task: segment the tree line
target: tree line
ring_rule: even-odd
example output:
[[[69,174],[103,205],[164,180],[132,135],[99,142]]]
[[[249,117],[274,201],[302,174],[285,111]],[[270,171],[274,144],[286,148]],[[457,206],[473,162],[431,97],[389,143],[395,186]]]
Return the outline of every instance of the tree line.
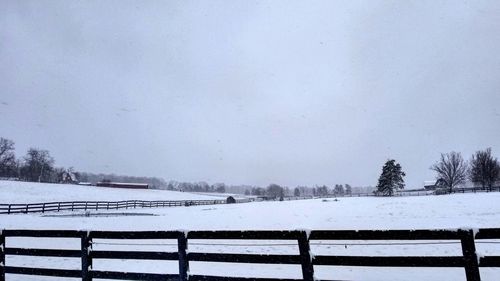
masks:
[[[12,140],[0,137],[0,178],[13,178],[24,181],[52,183],[69,182],[84,182],[95,183],[101,181],[113,181],[122,182],[145,183],[149,184],[153,188],[167,185],[164,179],[153,177],[140,177],[124,176],[112,174],[97,174],[75,171],[71,166],[70,168],[56,167],[54,158],[50,154],[48,150],[33,148],[29,148],[25,156],[21,158],[16,158],[15,153],[15,144]]]
[[[54,158],[50,154],[48,150],[33,148],[29,148],[25,156],[21,158],[16,158],[15,153],[15,145],[14,141],[0,137],[0,178],[13,178],[24,181],[53,183],[68,182],[66,177],[71,176],[69,182],[74,183],[81,182],[94,184],[103,181],[119,182],[142,183],[146,183],[152,188],[183,191],[190,192],[199,192],[236,193],[257,196],[263,196],[276,199],[288,196],[323,196],[332,195],[341,196],[350,194],[367,192],[370,188],[352,187],[348,184],[336,184],[330,188],[325,185],[319,185],[311,187],[305,186],[298,186],[293,189],[273,183],[265,187],[242,185],[227,185],[224,183],[219,183],[209,184],[205,182],[184,182],[170,181],[168,182],[161,178],[155,177],[139,177],[122,175],[98,173],[80,172],[71,167],[70,168],[56,167]]]
[[[15,145],[13,141],[5,138],[0,138],[0,177],[5,178],[16,178],[27,181],[46,182],[57,182],[60,175],[64,172],[64,168],[58,168],[54,167],[54,159],[52,158],[47,150],[32,148],[29,149],[24,157],[20,159],[16,158],[14,153]]]
[[[468,181],[474,184],[473,188],[487,190],[491,191],[496,184],[500,184],[500,164],[497,158],[493,156],[491,148],[486,148],[488,149],[476,151],[468,161],[464,160],[460,152],[453,151],[448,153],[442,153],[439,160],[430,167],[436,174],[436,181],[435,186],[438,191],[452,193],[455,188],[464,184]],[[397,191],[404,189],[405,185],[404,181],[405,173],[402,169],[401,165],[393,159],[389,159],[384,165],[377,185],[376,195],[391,196]]]
[[[245,195],[249,195],[266,197],[273,198],[282,198],[286,196],[293,196],[297,197],[304,196],[324,196],[331,195],[338,196],[349,195],[353,193],[353,188],[348,184],[336,184],[332,189],[325,185],[312,187],[302,186],[296,186],[293,190],[288,187],[272,183],[265,188],[259,187],[253,187],[250,189],[245,190]]]
[[[152,188],[190,192],[244,193],[248,195],[263,196],[274,198],[281,198],[285,196],[321,196],[331,194],[335,194],[342,195],[351,193],[352,189],[350,185],[336,185],[332,191],[326,185],[309,188],[302,186],[294,188],[293,193],[288,187],[284,187],[277,184],[271,184],[266,188],[251,186],[229,186],[223,183],[219,183],[209,184],[205,182],[180,182],[172,181],[166,182],[164,179],[155,177],[139,177],[111,174],[81,172],[75,171],[72,167],[68,168],[56,167],[54,158],[50,154],[48,150],[33,148],[29,148],[25,156],[21,158],[16,158],[15,153],[15,145],[14,141],[4,138],[0,138],[0,178],[13,178],[24,181],[52,183],[68,182],[66,177],[70,175],[69,182],[74,183],[78,182],[95,183],[103,181],[141,183],[146,183]]]

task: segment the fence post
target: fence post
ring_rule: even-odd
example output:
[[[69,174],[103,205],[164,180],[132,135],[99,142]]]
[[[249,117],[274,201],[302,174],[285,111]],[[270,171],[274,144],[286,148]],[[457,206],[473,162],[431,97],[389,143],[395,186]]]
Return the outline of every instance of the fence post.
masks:
[[[0,230],[0,281],[5,281],[5,250],[4,252],[5,246],[5,235],[4,235],[2,230]]]
[[[301,231],[298,240],[299,248],[301,263],[303,279],[305,281],[314,281],[314,270],[312,262],[312,257],[310,251],[309,239],[308,235],[305,231]]]
[[[26,204],[25,214],[26,213],[27,215],[29,208],[29,204]]]
[[[187,281],[188,279],[189,266],[189,262],[187,258],[187,250],[188,246],[187,237],[187,233],[183,232],[179,232],[178,241],[179,266],[179,281]]]
[[[478,260],[476,253],[474,238],[474,232],[471,230],[459,230],[460,235],[461,239],[462,251],[465,263],[466,281],[481,281],[479,269]]]
[[[12,213],[11,212],[11,206],[9,203],[8,210],[8,214]]]
[[[59,201],[58,204],[58,208],[57,210],[59,213],[61,204]]]
[[[43,203],[42,208],[42,213],[46,212],[45,211],[45,203]]]
[[[93,267],[92,266],[91,251],[91,239],[88,232],[84,231],[82,234],[81,239],[81,257],[82,271],[81,269],[82,277],[82,281],[91,281],[92,279],[91,272],[89,272],[89,268]]]

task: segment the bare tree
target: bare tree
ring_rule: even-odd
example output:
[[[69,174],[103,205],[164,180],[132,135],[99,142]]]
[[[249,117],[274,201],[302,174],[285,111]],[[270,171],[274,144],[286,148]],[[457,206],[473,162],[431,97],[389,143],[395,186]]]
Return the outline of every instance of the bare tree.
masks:
[[[225,193],[226,191],[226,185],[223,183],[217,183],[213,185],[215,192],[221,193]]]
[[[437,179],[442,181],[443,184],[448,188],[450,193],[458,185],[464,183],[467,177],[467,164],[464,160],[460,153],[452,151],[451,153],[441,154],[440,160],[429,168],[437,173]]]
[[[488,148],[484,151],[478,151],[472,155],[470,171],[469,172],[469,177],[471,181],[482,186],[483,189],[487,187],[491,191],[492,187],[498,178],[500,171],[500,166],[497,159],[492,157],[491,152],[491,148]]]
[[[265,195],[265,191],[266,192],[264,188],[259,187],[255,187],[251,189],[251,195],[260,196],[261,196]]]
[[[17,171],[16,166],[17,166],[14,152],[14,142],[11,140],[3,138],[0,138],[0,177],[11,177],[16,175]]]
[[[30,148],[27,153],[24,159],[24,163],[21,169],[22,177],[26,180],[30,181],[47,182],[52,180],[52,173],[54,169],[53,165],[54,161],[47,150],[43,150],[32,148]]]
[[[325,185],[321,186],[318,186],[315,188],[316,192],[315,196],[327,196],[329,192],[329,190],[327,186]]]
[[[277,184],[270,184],[267,188],[266,190],[266,194],[267,196],[275,199],[284,197],[284,188]]]
[[[312,189],[306,186],[298,186],[298,188],[300,192],[301,195],[304,196],[309,195],[313,195],[312,193]]]

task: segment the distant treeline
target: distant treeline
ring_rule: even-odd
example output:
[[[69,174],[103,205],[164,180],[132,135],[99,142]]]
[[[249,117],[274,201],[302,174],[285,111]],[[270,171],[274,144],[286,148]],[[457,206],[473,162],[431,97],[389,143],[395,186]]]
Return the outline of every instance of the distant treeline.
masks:
[[[426,185],[425,189],[435,190],[435,194],[441,194],[452,193],[461,185],[464,189],[469,181],[473,185],[468,187],[477,190],[487,190],[492,191],[494,187],[500,186],[500,163],[497,158],[493,156],[491,147],[485,149],[476,151],[471,157],[469,161],[465,160],[460,152],[452,151],[448,153],[441,153],[440,159],[429,168],[436,173],[436,179],[434,184]],[[406,174],[403,170],[400,164],[393,159],[389,159],[384,165],[377,185],[377,189],[374,193],[377,195],[388,196],[392,196],[398,191],[404,189],[405,185],[404,178]]]
[[[57,182],[62,179],[66,170],[63,168],[56,168],[54,165],[54,160],[50,155],[48,151],[34,148],[30,148],[24,157],[19,159],[15,157],[14,150],[14,141],[0,137],[0,177],[5,178],[14,178],[26,181],[43,182]]]
[[[111,181],[137,183],[145,183],[154,188],[160,188],[167,185],[164,179],[153,177],[140,177],[126,176],[111,174],[96,174],[77,171],[73,168],[56,167],[54,158],[50,154],[48,150],[33,148],[29,148],[25,156],[21,158],[16,158],[15,153],[15,145],[14,141],[0,137],[0,178],[16,179],[24,181],[54,183],[74,183],[83,182],[96,183],[102,181]]]
[[[211,185],[205,182],[197,182],[195,183],[170,181],[165,186],[161,186],[160,189],[177,190],[191,192],[213,192],[243,194],[247,195],[269,197],[276,198],[288,196],[315,196],[338,195],[342,195],[364,193],[370,193],[374,191],[375,187],[352,187],[348,184],[337,184],[331,188],[325,185],[312,187],[302,186],[291,188],[272,183],[266,187],[243,185],[227,185],[223,183],[216,183]]]
[[[14,141],[0,137],[0,178],[4,178],[35,182],[58,183],[77,183],[82,182],[96,184],[94,183],[105,181],[135,183],[144,183],[149,184],[150,188],[191,192],[211,192],[243,194],[257,196],[263,196],[276,198],[286,196],[310,196],[339,195],[355,193],[369,193],[373,191],[374,187],[352,187],[348,184],[337,184],[331,188],[325,185],[311,187],[301,186],[291,188],[275,184],[271,184],[266,187],[253,186],[249,185],[227,185],[224,183],[218,183],[210,184],[206,182],[187,182],[167,181],[161,178],[155,177],[142,177],[99,173],[79,172],[71,167],[67,168],[55,166],[55,160],[50,155],[49,151],[36,148],[29,148],[25,156],[21,158],[16,158],[15,153],[15,145]]]

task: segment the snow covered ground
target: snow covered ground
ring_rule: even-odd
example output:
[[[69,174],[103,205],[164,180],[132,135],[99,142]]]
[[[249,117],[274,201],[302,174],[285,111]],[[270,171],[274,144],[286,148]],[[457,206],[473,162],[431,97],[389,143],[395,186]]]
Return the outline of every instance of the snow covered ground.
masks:
[[[121,216],[122,211],[109,211],[107,217],[67,217],[68,213],[0,215],[0,229],[77,229],[100,230],[222,230],[347,229],[424,229],[500,227],[500,193],[480,193],[437,196],[382,198],[371,197],[330,199],[275,202],[258,202],[241,204],[150,209],[127,210],[127,213],[144,214],[144,216]],[[464,270],[459,268],[381,268],[359,267],[323,267],[315,266],[316,278],[355,280],[465,280]],[[346,245],[312,245],[312,252],[318,254],[361,255],[461,255],[460,243],[442,245],[356,246],[354,242],[345,241]],[[290,265],[255,265],[191,262],[191,274],[242,276],[297,278],[301,276],[300,266]],[[177,262],[99,260],[94,262],[94,269],[160,273],[177,273]],[[298,246],[240,246],[196,245],[197,241],[190,241],[190,251],[248,253],[298,254]],[[31,258],[10,256],[7,260],[8,265],[49,267],[78,269],[81,261],[70,258]],[[7,247],[61,248],[76,249],[80,246],[76,239],[57,239],[7,238]],[[95,249],[126,250],[176,251],[175,241],[155,241],[157,246],[95,244]],[[500,244],[477,244],[478,252],[482,255],[500,255]],[[492,281],[500,280],[500,270],[483,268],[481,272],[483,280]],[[65,280],[15,275],[8,275],[6,280]],[[31,194],[25,198],[17,198],[18,202],[33,201],[46,201]],[[8,187],[0,187],[2,199]],[[94,241],[108,243],[125,243],[122,241],[109,241]],[[274,243],[287,241],[260,241],[259,243]],[[217,243],[239,243],[234,241],[217,241]],[[151,243],[151,241],[134,241],[140,243]],[[127,194],[123,199],[134,199]],[[142,191],[126,190],[133,193]],[[244,243],[257,243],[251,240]]]
[[[4,181],[0,180],[0,203],[36,203],[66,201],[111,201],[134,200],[212,200],[216,197],[223,198],[228,197],[224,194],[214,194],[211,196],[182,192],[151,189],[144,190],[138,189],[125,189],[90,186],[85,186],[66,184],[53,184],[10,181]]]

